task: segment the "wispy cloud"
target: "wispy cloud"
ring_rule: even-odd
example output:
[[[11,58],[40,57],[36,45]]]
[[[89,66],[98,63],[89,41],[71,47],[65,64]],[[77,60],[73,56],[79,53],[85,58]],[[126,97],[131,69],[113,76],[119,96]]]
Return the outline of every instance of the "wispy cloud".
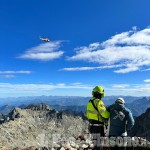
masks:
[[[52,41],[50,42],[44,43],[37,46],[31,48],[25,51],[26,52],[18,57],[18,58],[27,59],[32,59],[36,60],[47,61],[59,58],[64,54],[64,51],[58,49],[61,47],[61,41]]]
[[[7,74],[5,75],[0,75],[0,78],[15,78],[15,75]]]
[[[150,79],[145,79],[144,82],[150,82]]]
[[[150,29],[149,27],[139,31],[138,32],[136,27],[132,27],[134,28],[130,31],[121,33],[113,36],[109,39],[101,43],[93,43],[88,46],[79,47],[75,49],[76,54],[68,59],[71,60],[81,60],[98,64],[100,64],[102,68],[102,66],[110,66],[115,65],[113,66],[119,65],[117,70],[114,70],[115,73],[125,73],[142,70],[143,68],[145,69],[150,66]],[[88,68],[92,70],[97,69],[99,69],[96,67],[94,68]],[[64,70],[68,70],[65,67]],[[83,71],[85,67],[84,66]]]
[[[150,68],[145,69],[141,70],[142,71],[150,71]]]
[[[130,85],[128,84],[115,84],[111,86],[113,87],[112,88],[120,89],[121,88],[122,89],[130,87]]]
[[[23,70],[15,71],[10,70],[6,71],[0,71],[0,78],[15,78],[16,76],[16,74],[30,74],[33,72],[28,70]]]
[[[31,74],[33,72],[31,71],[25,70],[21,70],[19,71],[0,71],[0,74]]]
[[[110,95],[126,95],[130,96],[128,95],[133,96],[149,96],[150,88],[150,84],[148,83],[144,83],[146,84],[114,84],[105,88],[107,89],[105,91],[109,92],[107,93],[113,93]]]
[[[91,92],[95,85],[91,85],[79,83],[73,83],[69,84],[63,83],[52,84],[54,83],[46,84],[22,84],[4,83],[0,83],[0,94],[3,95],[5,94],[5,98],[7,94],[8,95],[12,95],[10,94],[17,95],[45,95],[43,94],[50,95],[55,95],[57,92],[57,95],[61,96],[61,94],[68,96],[66,95],[74,95],[81,96],[79,95],[86,96],[91,96]],[[148,83],[144,83],[146,84],[121,84],[105,85],[103,86],[107,95],[117,95],[144,96],[149,96],[150,88],[150,84]]]
[[[33,93],[37,93],[37,94],[42,92],[44,92],[42,93],[47,92],[51,90],[58,89],[91,89],[93,88],[89,85],[85,85],[80,83],[76,84],[77,83],[67,84],[63,83],[53,84],[21,84],[5,83],[0,83],[0,93],[27,93],[27,94]]]
[[[116,68],[120,66],[121,65],[107,65],[109,66],[105,66],[93,67],[76,67],[72,68],[71,67],[69,68],[65,68],[59,70],[61,71],[81,71],[94,70],[105,69],[112,68]]]

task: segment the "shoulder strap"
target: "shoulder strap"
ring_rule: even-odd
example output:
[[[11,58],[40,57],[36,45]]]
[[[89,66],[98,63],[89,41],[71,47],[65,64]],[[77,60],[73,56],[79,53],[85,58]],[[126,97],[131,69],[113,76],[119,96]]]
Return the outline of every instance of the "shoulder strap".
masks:
[[[125,115],[125,121],[127,118],[128,113],[125,109],[121,109],[123,110],[119,110]],[[117,109],[117,111],[118,111],[118,110]]]
[[[115,109],[114,106],[111,106],[110,108],[110,112],[111,111]]]
[[[115,109],[115,107],[113,105],[110,109],[112,112],[112,110],[121,111],[125,116],[129,114],[128,113],[125,109],[119,110]]]
[[[98,111],[98,108],[95,106],[94,101],[95,99],[88,101],[91,102],[93,106],[95,109],[96,110]]]

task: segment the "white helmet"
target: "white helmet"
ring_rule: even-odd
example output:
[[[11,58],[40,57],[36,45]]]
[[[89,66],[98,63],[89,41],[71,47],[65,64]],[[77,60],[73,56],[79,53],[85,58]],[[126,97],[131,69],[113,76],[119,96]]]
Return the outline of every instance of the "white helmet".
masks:
[[[115,103],[125,104],[125,102],[123,98],[120,97],[116,99],[118,100],[115,101]]]

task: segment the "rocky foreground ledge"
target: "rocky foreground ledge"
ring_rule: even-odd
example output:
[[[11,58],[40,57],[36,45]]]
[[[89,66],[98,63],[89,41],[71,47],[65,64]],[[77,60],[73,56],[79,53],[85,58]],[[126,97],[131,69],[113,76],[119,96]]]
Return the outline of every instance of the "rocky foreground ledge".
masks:
[[[79,136],[77,138],[71,137],[69,139],[65,139],[63,136],[61,139],[57,137],[57,141],[55,142],[54,140],[52,147],[47,146],[45,145],[49,143],[45,143],[44,142],[45,146],[38,146],[40,147],[35,146],[31,146],[26,148],[22,148],[18,147],[12,149],[5,147],[1,147],[0,150],[92,150],[94,146],[94,143],[91,137],[91,135],[87,134]],[[135,146],[128,147],[125,149],[130,150],[150,150],[150,144],[146,146],[141,147],[143,146],[137,147],[139,146],[137,146],[133,147]],[[143,142],[143,139],[139,138],[139,143],[147,142],[144,140]],[[110,147],[106,146],[103,150],[111,150]],[[106,137],[104,138],[108,138],[108,139],[110,138]]]
[[[57,111],[49,106],[44,104],[38,105],[30,105],[24,109],[16,108],[6,116],[4,118],[0,124],[0,150],[92,150],[94,145],[93,141],[90,134],[88,134],[88,122],[84,117],[84,113],[76,113],[69,111]],[[126,150],[146,150],[150,148],[144,147],[131,147]],[[141,136],[141,134],[135,134],[140,127],[143,129],[137,121],[137,126],[133,131],[133,136]],[[147,111],[146,119],[150,117],[150,112]],[[144,125],[148,128],[145,129],[146,132],[149,128],[149,125]],[[109,150],[108,146],[105,150]]]
[[[82,136],[84,135],[77,137],[78,138],[70,137],[70,139],[67,139],[67,140],[63,138],[61,139],[56,139],[59,141],[55,142],[52,142],[54,143],[50,146],[52,147],[45,146],[41,147],[42,146],[37,147],[39,146],[31,146],[27,148],[22,148],[18,147],[14,148],[10,148],[5,146],[0,148],[0,150],[92,150],[93,146],[92,140],[90,139],[90,135],[88,138],[87,135]],[[45,142],[44,145],[48,144],[47,145],[49,144]]]

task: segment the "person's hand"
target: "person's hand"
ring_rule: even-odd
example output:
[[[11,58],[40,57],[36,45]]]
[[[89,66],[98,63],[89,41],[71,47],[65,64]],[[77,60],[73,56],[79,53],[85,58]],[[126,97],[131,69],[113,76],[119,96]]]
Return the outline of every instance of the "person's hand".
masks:
[[[122,137],[127,136],[127,132],[124,132],[124,134],[123,132],[121,136],[124,136]]]

